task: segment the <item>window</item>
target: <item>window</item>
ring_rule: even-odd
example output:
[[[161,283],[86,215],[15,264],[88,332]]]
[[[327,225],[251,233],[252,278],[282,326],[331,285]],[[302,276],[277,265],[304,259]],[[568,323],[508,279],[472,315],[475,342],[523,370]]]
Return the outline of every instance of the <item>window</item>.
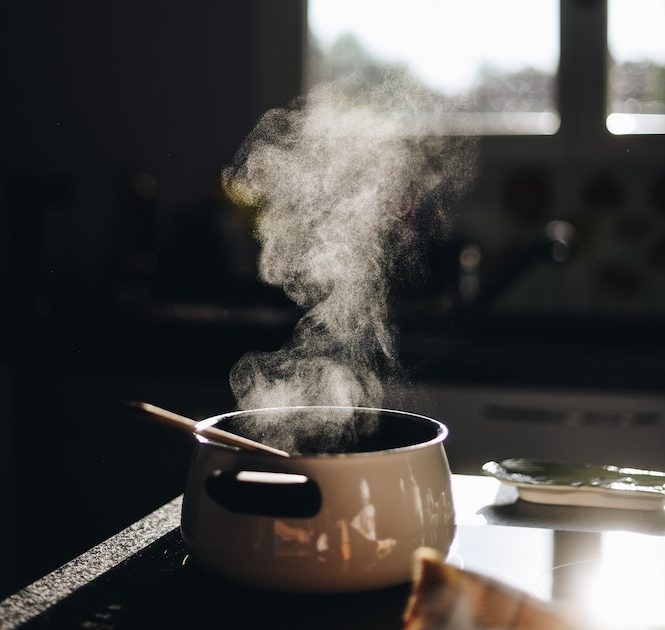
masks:
[[[665,133],[665,0],[609,0],[608,11],[609,86],[607,127],[613,134],[642,133]]]
[[[556,106],[556,73],[559,61],[559,4],[557,0],[505,0],[498,2],[491,0],[409,0],[308,0],[309,40],[305,71],[309,85],[334,79],[354,71],[360,71],[404,74],[447,103],[446,128],[455,132],[485,133],[553,134],[559,128],[559,119]]]
[[[356,71],[404,73],[446,102],[446,131],[485,134],[555,134],[560,127],[560,116],[575,116],[584,120],[568,128],[596,126],[591,117],[606,117],[606,129],[613,134],[665,134],[665,0],[603,0],[561,3],[557,0],[464,0],[307,0],[308,43],[304,69],[308,86]],[[569,48],[564,76],[556,77],[561,68],[560,40]],[[557,93],[557,87],[570,93],[563,99],[573,104],[569,115],[558,106],[563,95]],[[607,68],[607,84],[589,75],[604,73]],[[607,57],[607,62],[586,62],[589,53],[593,59]],[[580,71],[587,72],[587,81],[572,76]],[[591,106],[580,107],[584,103],[599,103],[594,113]],[[560,14],[563,9],[568,16],[562,25]],[[593,13],[593,22],[585,21]],[[601,99],[605,101],[601,115]]]

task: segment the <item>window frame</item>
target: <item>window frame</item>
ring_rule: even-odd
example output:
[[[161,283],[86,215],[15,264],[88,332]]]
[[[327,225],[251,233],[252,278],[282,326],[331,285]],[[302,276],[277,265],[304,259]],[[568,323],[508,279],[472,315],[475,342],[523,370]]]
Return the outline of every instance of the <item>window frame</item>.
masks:
[[[638,134],[614,135],[607,129],[609,56],[607,38],[607,0],[559,0],[560,22],[560,56],[556,81],[558,110],[560,121],[560,128],[552,135],[529,135],[513,134],[481,135],[482,142],[491,153],[495,151],[523,154],[564,154],[569,156],[615,159],[631,152],[633,157],[662,153],[662,134]],[[305,83],[304,60],[307,53],[307,0],[296,0],[276,5],[268,0],[263,0],[258,11],[260,49],[257,56],[259,77],[258,99],[269,107],[299,95],[306,89]],[[290,47],[289,59],[300,58],[300,67],[285,69],[282,87],[277,87],[274,74],[265,70],[272,65],[268,51]],[[279,22],[288,29],[277,32],[275,26],[279,13]],[[289,21],[284,14],[287,6]]]
[[[662,158],[665,134],[614,135],[607,129],[609,56],[607,37],[607,0],[560,0],[560,57],[557,75],[557,101],[560,124],[558,131],[551,135],[479,135],[483,152],[490,159],[494,156],[522,158],[589,160],[602,163],[630,159]],[[307,0],[297,0],[276,3],[271,0],[258,0],[256,7],[255,71],[257,79],[254,97],[257,115],[269,108],[286,104],[305,90],[304,66],[307,49]],[[279,63],[279,75],[274,71]]]

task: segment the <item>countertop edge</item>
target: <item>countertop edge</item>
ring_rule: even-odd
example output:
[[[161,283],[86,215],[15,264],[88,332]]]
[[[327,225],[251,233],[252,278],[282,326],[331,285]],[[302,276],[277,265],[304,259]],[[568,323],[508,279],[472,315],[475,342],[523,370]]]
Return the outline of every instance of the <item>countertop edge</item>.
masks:
[[[20,626],[80,588],[135,554],[179,525],[182,501],[182,494],[133,524],[38,580],[0,602],[0,630],[7,630]]]

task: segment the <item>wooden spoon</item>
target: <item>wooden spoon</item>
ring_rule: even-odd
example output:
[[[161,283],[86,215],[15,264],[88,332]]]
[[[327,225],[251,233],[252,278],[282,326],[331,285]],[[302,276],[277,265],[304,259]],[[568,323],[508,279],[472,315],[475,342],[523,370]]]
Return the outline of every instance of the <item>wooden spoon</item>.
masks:
[[[260,451],[289,458],[289,453],[212,426],[197,428],[198,423],[191,419],[151,404],[143,402],[133,402],[128,405],[146,413],[152,417],[172,427],[202,436],[213,441],[252,451]]]

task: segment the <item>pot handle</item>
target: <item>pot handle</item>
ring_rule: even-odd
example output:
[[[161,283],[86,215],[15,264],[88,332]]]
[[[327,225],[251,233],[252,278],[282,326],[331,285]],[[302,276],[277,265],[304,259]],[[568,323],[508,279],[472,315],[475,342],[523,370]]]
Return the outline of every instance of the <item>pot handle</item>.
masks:
[[[321,510],[322,496],[318,484],[313,480],[301,474],[254,471],[228,471],[216,470],[205,480],[205,489],[211,499],[231,512],[272,517],[295,518],[311,518]]]

